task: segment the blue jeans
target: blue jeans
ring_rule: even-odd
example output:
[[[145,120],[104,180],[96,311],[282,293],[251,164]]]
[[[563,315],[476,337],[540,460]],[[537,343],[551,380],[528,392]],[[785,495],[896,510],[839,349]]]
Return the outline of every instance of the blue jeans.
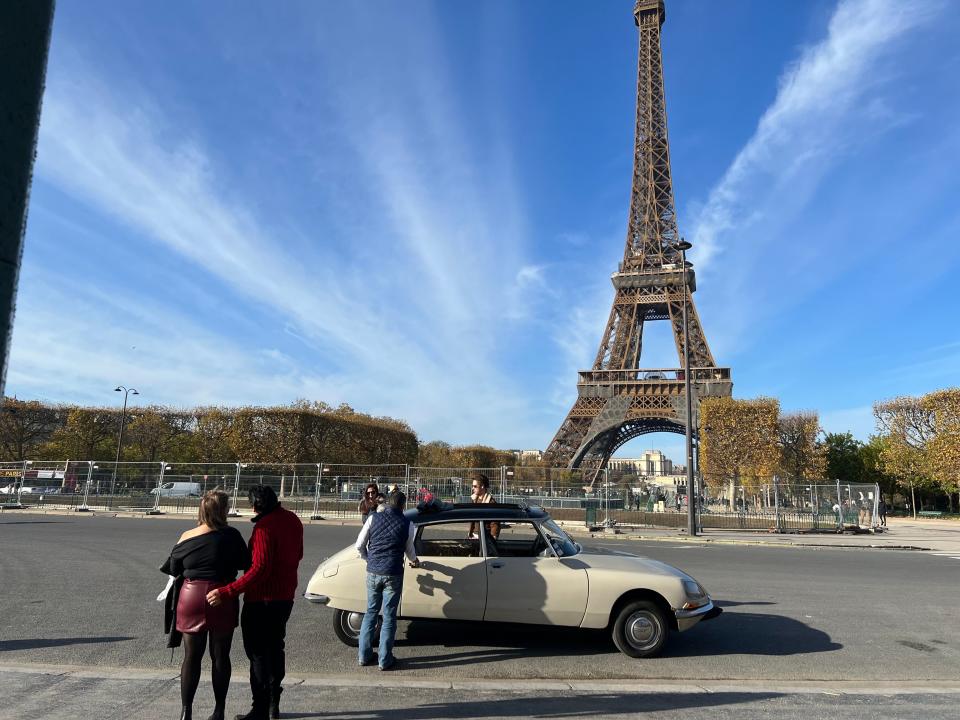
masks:
[[[380,636],[378,659],[381,669],[392,665],[395,659],[392,653],[395,637],[397,612],[401,597],[403,575],[382,575],[367,573],[367,608],[360,631],[358,660],[362,664],[368,664],[372,659],[372,641],[378,615],[382,609],[383,618]]]

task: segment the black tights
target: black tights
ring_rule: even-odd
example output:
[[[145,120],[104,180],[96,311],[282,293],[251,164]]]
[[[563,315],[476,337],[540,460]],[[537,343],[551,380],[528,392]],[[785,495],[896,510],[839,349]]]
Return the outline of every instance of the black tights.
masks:
[[[208,631],[202,631],[197,633],[183,633],[184,656],[181,668],[181,700],[183,706],[188,707],[192,705],[199,683],[201,671],[201,665],[208,638]],[[230,682],[232,670],[230,656],[233,633],[233,629],[224,633],[210,633],[210,655],[212,663],[212,682],[215,701],[218,706],[224,706]]]

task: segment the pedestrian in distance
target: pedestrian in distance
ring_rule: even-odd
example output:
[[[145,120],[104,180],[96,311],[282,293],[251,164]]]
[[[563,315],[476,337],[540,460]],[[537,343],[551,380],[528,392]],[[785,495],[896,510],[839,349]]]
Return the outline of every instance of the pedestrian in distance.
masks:
[[[363,497],[358,506],[358,511],[361,517],[361,522],[365,523],[369,514],[377,511],[377,500],[380,495],[379,486],[375,483],[370,483],[365,488]]]
[[[199,683],[203,656],[208,644],[212,665],[212,680],[215,708],[209,720],[224,720],[226,698],[232,673],[230,654],[234,629],[238,626],[239,604],[235,597],[212,607],[206,603],[207,594],[232,582],[240,570],[247,570],[251,563],[249,551],[241,533],[226,522],[230,496],[218,488],[206,492],[200,501],[197,526],[183,533],[161,569],[176,579],[167,597],[167,607],[175,618],[167,630],[175,630],[168,646],[177,646],[182,636],[184,654],[180,676],[181,720],[192,720],[192,706]]]
[[[393,654],[396,630],[397,613],[402,591],[405,554],[412,568],[420,567],[414,547],[415,527],[404,515],[406,496],[398,490],[388,497],[386,511],[371,514],[358,535],[355,547],[367,566],[366,586],[367,592],[367,607],[360,630],[358,659],[360,667],[373,664],[372,643],[378,615],[382,612],[378,658],[379,670],[385,671],[396,667],[397,660]]]
[[[887,526],[887,506],[883,497],[881,494],[878,500],[878,514],[881,526]]]
[[[250,712],[237,716],[237,720],[265,720],[279,717],[279,703],[285,671],[285,634],[298,582],[297,569],[303,554],[303,526],[296,514],[282,507],[274,490],[269,486],[255,485],[248,491],[248,498],[256,514],[252,519],[254,526],[249,543],[251,558],[250,569],[236,581],[208,593],[207,600],[212,607],[236,599],[242,592],[244,599],[241,620],[244,648],[250,663],[250,683],[253,700]]]

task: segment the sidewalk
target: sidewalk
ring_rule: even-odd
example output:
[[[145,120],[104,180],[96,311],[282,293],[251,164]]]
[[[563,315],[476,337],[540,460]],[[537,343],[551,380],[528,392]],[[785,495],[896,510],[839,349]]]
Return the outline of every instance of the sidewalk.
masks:
[[[707,529],[695,538],[688,537],[685,529],[665,528],[618,528],[601,532],[588,532],[581,526],[569,523],[564,528],[573,535],[581,537],[585,535],[595,538],[615,538],[651,541],[748,544],[782,546],[796,546],[906,550],[916,550],[955,554],[960,558],[960,523],[947,520],[903,518],[889,518],[885,533],[786,533],[780,534],[761,531],[741,530],[721,530]]]
[[[757,545],[856,548],[927,551],[960,555],[960,522],[936,519],[888,518],[887,532],[879,533],[772,533],[767,531],[706,529],[695,538],[687,537],[686,529],[620,526],[604,531],[588,531],[581,522],[563,521],[557,522],[571,535],[582,538],[704,543],[753,544]],[[110,510],[81,514],[68,510],[30,507],[16,510],[2,510],[2,514],[13,513],[84,517],[93,516],[132,517],[148,520],[181,520],[189,515],[183,513],[172,513],[160,515],[146,515],[141,512],[130,512]],[[334,518],[319,520],[302,519],[305,525],[359,526],[359,520],[352,518]]]
[[[841,681],[654,681],[554,680],[520,681],[505,679],[481,682],[440,678],[428,680],[358,673],[353,677],[292,674],[285,679],[281,707],[282,717],[387,720],[404,717],[419,720],[463,720],[467,718],[588,717],[643,718],[708,718],[712,720],[751,720],[772,717],[820,717],[866,713],[879,718],[920,717],[936,719],[952,717],[960,687],[959,683],[939,681],[886,684]],[[0,718],[38,718],[71,720],[78,717],[131,718],[154,720],[177,717],[180,709],[177,672],[127,668],[80,668],[73,666],[0,665],[0,682],[17,691],[8,693]],[[227,718],[249,710],[249,691],[240,668],[235,666],[227,706]],[[204,672],[194,707],[194,717],[203,718],[212,710],[209,673]]]

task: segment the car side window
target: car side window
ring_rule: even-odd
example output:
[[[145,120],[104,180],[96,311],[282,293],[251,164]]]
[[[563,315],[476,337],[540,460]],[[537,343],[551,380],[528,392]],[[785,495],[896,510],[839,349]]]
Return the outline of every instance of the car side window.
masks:
[[[478,557],[482,555],[479,537],[470,537],[470,522],[450,522],[425,525],[420,527],[415,542],[415,547],[418,557],[422,558],[441,557]]]
[[[547,544],[540,532],[532,522],[521,521],[501,524],[499,535],[496,540],[497,553],[501,558],[508,557],[534,557],[539,556],[549,549]]]

